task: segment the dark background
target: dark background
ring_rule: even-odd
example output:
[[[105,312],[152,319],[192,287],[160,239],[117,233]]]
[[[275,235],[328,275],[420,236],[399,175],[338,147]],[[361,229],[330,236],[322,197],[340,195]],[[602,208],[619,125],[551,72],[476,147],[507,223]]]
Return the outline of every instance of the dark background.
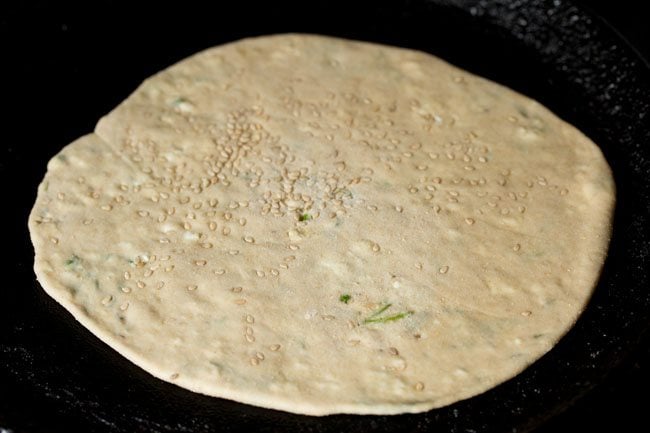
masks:
[[[610,374],[608,378],[591,392],[576,402],[563,413],[555,417],[538,429],[535,433],[572,433],[577,431],[606,432],[641,432],[650,430],[650,398],[647,393],[650,388],[650,337],[647,332],[639,346],[621,366]],[[650,59],[650,14],[647,1],[625,0],[589,1],[575,1],[579,5],[593,11],[603,19],[634,47],[647,63]]]
[[[593,11],[619,32],[646,60],[650,59],[650,13],[649,6],[646,1],[630,0],[607,0],[609,1],[598,0],[594,1],[584,0],[573,2],[591,11]]]
[[[61,74],[60,70],[47,69],[69,60],[64,57],[57,59],[57,53],[47,52],[48,47],[61,43],[80,44],[74,38],[77,31],[67,16],[80,14],[76,6],[54,7],[51,2],[34,1],[0,6],[0,48],[4,59],[0,62],[3,79],[2,128],[8,140],[16,142],[31,133],[30,128],[38,129],[41,136],[48,136],[42,130],[51,130],[50,138],[58,143],[67,143],[84,132],[92,130],[94,120],[121,101],[141,79],[168,65],[152,63],[147,71],[130,72],[128,64],[124,65],[123,74],[117,74],[113,83],[77,82],[70,79],[61,81],[66,86],[53,92],[58,100],[46,100],[31,99],[20,100],[21,90],[27,86],[35,86],[38,79],[49,74]],[[557,416],[537,430],[541,433],[584,431],[617,431],[632,432],[649,430],[650,424],[647,418],[650,401],[644,394],[650,387],[650,339],[647,334],[629,357],[589,394],[576,402],[562,414]],[[0,433],[4,433],[3,428],[15,433],[62,431],[65,424],[76,425],[77,421],[46,407],[35,410],[29,406],[38,406],[43,398],[28,393],[5,395],[0,381]],[[611,1],[584,1],[576,2],[602,16],[647,59],[650,58],[650,35],[647,12],[641,8],[644,2],[617,0]],[[100,104],[88,104],[90,112],[81,117],[86,124],[73,119],[66,126],[59,123],[61,119],[51,115],[50,111],[93,97],[85,94],[100,86],[122,88],[123,94],[117,93],[103,96]],[[136,41],[145,57],[149,49],[159,52],[167,41],[154,39]],[[104,12],[114,17],[116,13],[81,5],[79,9],[88,13],[88,26],[92,26],[92,20],[101,20]],[[33,417],[45,420],[25,429],[20,417],[12,416],[17,411],[31,412]],[[107,45],[100,48],[106,62],[114,61],[120,54]],[[33,165],[34,173],[24,173],[28,177],[39,176],[46,160],[38,160]],[[10,164],[13,150],[10,146],[5,154],[10,158],[0,161],[0,170]],[[101,61],[88,66],[89,71],[71,71],[77,74],[92,73],[92,68],[101,68]],[[182,8],[183,2],[177,2],[163,7]],[[22,227],[24,221],[14,220],[12,227]],[[227,17],[214,16],[215,26]],[[175,60],[184,57],[170,52],[169,58]],[[26,158],[25,153],[17,153],[15,158]],[[39,119],[29,123],[18,119]],[[49,60],[45,62],[38,61],[41,56]],[[129,9],[125,8],[122,13],[129,14]],[[4,317],[12,312],[1,312]],[[113,30],[119,35],[119,26]],[[7,74],[9,68],[16,69]],[[41,159],[49,156],[39,155]]]

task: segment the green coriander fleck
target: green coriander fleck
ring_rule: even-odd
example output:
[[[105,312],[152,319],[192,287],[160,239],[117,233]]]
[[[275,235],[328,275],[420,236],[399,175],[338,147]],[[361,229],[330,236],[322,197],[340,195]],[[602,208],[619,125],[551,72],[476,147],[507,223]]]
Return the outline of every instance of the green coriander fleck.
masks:
[[[378,323],[385,323],[400,320],[415,313],[412,311],[401,312],[393,315],[387,316],[382,316],[380,315],[393,305],[391,303],[387,303],[380,308],[375,312],[367,318],[363,320],[363,324]]]
[[[79,262],[79,257],[75,255],[72,255],[71,257],[64,262],[66,266],[70,266],[77,265]]]
[[[388,303],[384,305],[370,316],[369,318],[374,318],[378,316],[392,306],[392,304],[390,303]]]
[[[412,311],[408,311],[406,312],[402,312],[394,315],[381,317],[369,317],[363,321],[364,324],[375,323],[385,323],[399,320],[407,317],[415,313]]]
[[[181,104],[187,102],[187,101],[185,98],[181,97],[177,97],[177,98],[173,100],[171,104],[173,107],[177,107]]]
[[[351,299],[351,295],[347,294],[343,294],[339,297],[339,301],[344,303],[347,304]]]

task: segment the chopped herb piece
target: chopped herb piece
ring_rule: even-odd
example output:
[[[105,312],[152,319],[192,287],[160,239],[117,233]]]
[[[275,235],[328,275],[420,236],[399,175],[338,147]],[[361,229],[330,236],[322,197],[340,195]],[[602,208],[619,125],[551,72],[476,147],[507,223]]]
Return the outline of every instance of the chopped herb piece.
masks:
[[[415,313],[412,311],[408,311],[406,312],[402,312],[391,316],[377,317],[371,317],[364,320],[363,324],[374,323],[383,323],[400,320]]]
[[[401,312],[393,315],[380,317],[380,315],[393,305],[389,303],[383,306],[363,321],[363,324],[376,323],[385,323],[400,320],[415,313],[412,311]]]
[[[348,304],[348,303],[351,299],[351,295],[347,294],[343,294],[339,297],[339,301],[344,302],[342,303]]]
[[[173,100],[171,105],[174,107],[178,107],[181,104],[187,102],[187,101],[185,98],[181,97],[177,97],[177,98]]]
[[[385,311],[393,305],[390,303],[388,303],[383,306],[369,317],[369,318],[373,318],[376,317]]]
[[[74,255],[71,256],[71,257],[64,262],[66,266],[75,266],[79,263],[80,259],[78,256]]]
[[[307,221],[312,219],[312,217],[311,215],[307,213],[304,213],[299,216],[299,221]]]

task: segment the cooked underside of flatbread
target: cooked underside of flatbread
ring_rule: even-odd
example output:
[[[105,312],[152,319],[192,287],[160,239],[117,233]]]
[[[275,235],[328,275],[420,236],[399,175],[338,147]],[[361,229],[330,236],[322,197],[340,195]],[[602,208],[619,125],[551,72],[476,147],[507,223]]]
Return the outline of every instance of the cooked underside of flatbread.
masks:
[[[594,289],[606,252],[615,193],[609,167],[595,144],[538,103],[501,86],[458,69],[430,55],[405,49],[310,35],[281,35],[244,40],[203,51],[147,79],[133,94],[99,122],[94,133],[78,138],[51,160],[29,220],[37,276],[44,289],[104,342],[155,376],[200,393],[302,414],[421,412],[476,395],[516,375],[551,348],[575,321]]]

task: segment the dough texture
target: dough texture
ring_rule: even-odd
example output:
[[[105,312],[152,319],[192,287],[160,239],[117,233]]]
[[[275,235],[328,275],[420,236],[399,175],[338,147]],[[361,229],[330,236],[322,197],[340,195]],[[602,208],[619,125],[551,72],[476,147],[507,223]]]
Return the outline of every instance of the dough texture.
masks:
[[[597,145],[533,100],[418,51],[319,36],[289,34],[246,39],[200,52],[147,79],[138,89],[97,124],[95,131],[69,144],[51,160],[28,222],[35,253],[35,272],[44,289],[88,329],[121,354],[156,377],[197,392],[269,408],[316,416],[335,413],[388,414],[425,411],[475,396],[518,374],[552,347],[574,323],[594,290],[608,247],[615,190],[611,172]]]

